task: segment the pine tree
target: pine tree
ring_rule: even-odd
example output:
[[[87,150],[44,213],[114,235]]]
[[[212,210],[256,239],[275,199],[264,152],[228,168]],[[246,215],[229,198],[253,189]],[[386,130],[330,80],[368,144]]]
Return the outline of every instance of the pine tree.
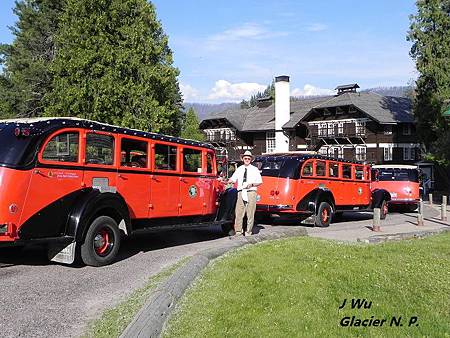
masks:
[[[205,140],[205,136],[203,132],[199,129],[199,120],[197,115],[193,108],[189,108],[188,112],[186,113],[186,117],[181,133],[181,137],[184,138],[200,141],[204,141]]]
[[[168,45],[168,38],[157,19],[154,5],[144,0],[67,0],[66,7],[61,19],[61,28],[57,36],[57,52],[52,68],[53,79],[52,90],[46,97],[46,107],[45,114],[51,116],[75,116],[118,125],[157,132],[179,135],[184,114],[181,109],[181,96],[177,79],[179,72],[173,65],[172,53]]]
[[[49,89],[51,78],[49,68],[54,58],[54,37],[58,28],[59,21],[62,11],[64,0],[17,0],[14,12],[18,18],[18,22],[11,30],[16,40],[10,45],[6,44],[0,45],[0,64],[4,67],[3,72],[0,76],[0,117],[6,117],[18,116],[23,117],[41,116],[44,109],[43,98]]]
[[[416,118],[419,138],[424,142],[427,151],[436,159],[450,159],[449,133],[448,127],[441,114],[444,107],[444,101],[450,98],[450,0],[421,0],[417,2],[418,13],[410,17],[411,24],[407,39],[413,43],[410,54],[415,61],[419,76],[417,80],[413,110]]]

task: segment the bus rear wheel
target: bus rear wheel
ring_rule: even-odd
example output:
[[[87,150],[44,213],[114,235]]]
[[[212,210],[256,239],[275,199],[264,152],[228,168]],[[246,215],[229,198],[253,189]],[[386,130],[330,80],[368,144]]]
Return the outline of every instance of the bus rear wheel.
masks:
[[[331,206],[328,202],[321,202],[317,211],[317,213],[315,219],[315,225],[319,227],[327,227],[330,225],[333,214],[333,210]]]
[[[86,234],[84,241],[81,246],[81,258],[84,264],[92,266],[102,266],[107,265],[113,262],[119,250],[121,237],[120,236],[120,232],[116,221],[110,217],[106,216],[100,216],[92,221]]]

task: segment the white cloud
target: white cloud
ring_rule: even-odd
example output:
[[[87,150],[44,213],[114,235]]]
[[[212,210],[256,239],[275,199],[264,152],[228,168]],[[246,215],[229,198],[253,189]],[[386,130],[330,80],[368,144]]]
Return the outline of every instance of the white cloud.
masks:
[[[245,39],[249,39],[260,40],[267,39],[280,36],[285,36],[289,34],[285,32],[273,32],[268,29],[262,25],[255,23],[246,23],[241,26],[236,27],[211,36],[207,39],[212,42],[235,41]]]
[[[219,80],[215,82],[215,86],[211,89],[211,93],[208,95],[208,99],[213,100],[220,100],[220,99],[237,102],[243,99],[248,99],[252,95],[265,90],[266,85],[262,85],[257,83],[237,83],[233,84],[225,80]]]
[[[199,93],[199,91],[191,86],[187,84],[186,85],[181,83],[180,84],[180,89],[182,93],[184,101],[187,101],[198,97]]]
[[[320,23],[313,23],[307,27],[307,30],[313,32],[317,32],[326,30],[328,27],[327,25]]]
[[[333,90],[316,87],[312,85],[308,84],[307,84],[305,85],[304,85],[303,89],[296,88],[291,91],[291,96],[310,96],[327,95],[331,95],[335,94],[335,91]]]

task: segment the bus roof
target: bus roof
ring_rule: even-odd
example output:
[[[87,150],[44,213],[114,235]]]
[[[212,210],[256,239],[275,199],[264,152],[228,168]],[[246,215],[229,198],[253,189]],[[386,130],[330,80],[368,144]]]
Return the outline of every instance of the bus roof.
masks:
[[[373,165],[372,168],[377,169],[418,169],[418,167],[414,165],[393,164],[392,164],[388,164],[384,165]]]
[[[80,128],[117,133],[124,134],[132,136],[136,136],[181,144],[190,145],[212,149],[215,149],[211,144],[188,139],[184,139],[176,137],[151,132],[147,132],[135,129],[127,128],[122,127],[74,117],[41,117],[39,118],[21,118],[0,120],[0,124],[10,125],[11,124],[21,127],[25,125],[31,129],[36,129],[36,133],[43,133],[49,130],[54,129],[71,127],[76,128]]]
[[[284,159],[295,159],[299,160],[316,159],[328,160],[333,161],[347,163],[355,164],[364,165],[364,163],[357,161],[351,161],[342,159],[338,159],[333,157],[316,154],[306,153],[294,153],[288,152],[286,153],[269,153],[255,156],[255,160],[263,158],[274,160],[283,158]]]

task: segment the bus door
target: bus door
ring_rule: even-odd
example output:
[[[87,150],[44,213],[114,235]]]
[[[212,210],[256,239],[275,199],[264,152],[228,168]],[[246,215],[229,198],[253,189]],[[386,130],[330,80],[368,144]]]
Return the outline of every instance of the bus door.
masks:
[[[139,218],[147,218],[148,216],[150,197],[150,172],[149,165],[150,161],[149,154],[149,144],[147,140],[120,136],[119,140],[120,144],[118,155],[120,159],[119,170],[117,182],[117,188],[119,192],[124,198],[127,204],[132,219]]]
[[[335,199],[335,204],[338,205],[342,205],[342,195],[346,192],[342,190],[342,186],[339,177],[339,164],[340,163],[336,162],[329,161],[328,164],[329,187]]]
[[[218,194],[218,182],[216,173],[217,173],[215,156],[213,151],[203,151],[203,168],[206,169],[206,175],[201,177],[201,188],[204,194],[204,202],[203,214],[211,214],[215,213],[217,208],[215,204],[217,200]]]
[[[355,197],[355,205],[370,205],[370,195],[371,197],[370,188],[370,183],[368,173],[368,169],[362,166],[355,165],[355,185],[354,189],[355,189],[354,193]]]
[[[64,232],[64,228],[69,212],[70,204],[76,198],[82,187],[83,172],[80,160],[80,132],[76,129],[65,129],[57,132],[49,136],[38,155],[38,163],[36,167],[32,172],[28,190],[23,209],[21,222],[25,221],[34,215],[39,219],[33,221],[40,224],[35,228],[39,231],[35,233],[27,233],[25,236],[36,238],[42,237],[57,236]],[[50,223],[54,224],[56,222],[47,222],[49,217],[61,224],[61,228],[57,229],[53,227],[49,227]]]
[[[153,218],[162,217],[174,217],[178,216],[179,204],[179,188],[180,182],[178,156],[177,157],[178,150],[177,146],[169,143],[160,142],[156,142],[152,147],[152,166],[153,170],[150,176],[150,192],[149,217]]]
[[[85,135],[85,143],[83,155],[84,155],[84,170],[83,181],[86,186],[104,192],[117,193],[117,168],[115,164],[116,162],[116,144],[114,135],[115,134],[95,131],[87,131]]]
[[[181,166],[182,168],[179,180],[179,216],[201,215],[205,213],[206,202],[205,197],[205,192],[206,190],[204,184],[206,182],[202,177],[202,150],[187,147],[183,147],[181,151]]]
[[[345,205],[347,206],[354,205],[355,200],[354,193],[355,184],[353,181],[353,172],[352,165],[345,163],[341,163],[341,175],[340,185],[341,187],[339,191],[341,205]]]

